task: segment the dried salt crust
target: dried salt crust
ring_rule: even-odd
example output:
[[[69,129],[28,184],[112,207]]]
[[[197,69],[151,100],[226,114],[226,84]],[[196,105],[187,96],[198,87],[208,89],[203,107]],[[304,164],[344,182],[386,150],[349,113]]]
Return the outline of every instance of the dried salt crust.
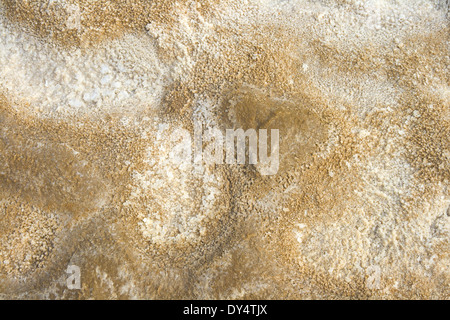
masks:
[[[448,1],[248,1],[158,3],[151,6],[137,0],[131,23],[119,25],[105,17],[122,17],[125,8],[105,0],[106,16],[90,17],[91,3],[76,6],[74,1],[55,1],[45,10],[59,14],[45,16],[44,30],[35,28],[40,0],[17,8],[19,21],[11,22],[11,10],[3,0],[0,7],[0,107],[0,297],[55,299],[116,298],[329,298],[450,298],[450,226],[449,74]],[[208,127],[281,128],[281,167],[278,175],[263,178],[253,167],[220,167],[172,166],[166,158],[173,145],[167,137],[180,126],[192,131],[193,123],[200,120]],[[83,272],[83,290],[69,291],[65,284],[67,265],[77,264]]]

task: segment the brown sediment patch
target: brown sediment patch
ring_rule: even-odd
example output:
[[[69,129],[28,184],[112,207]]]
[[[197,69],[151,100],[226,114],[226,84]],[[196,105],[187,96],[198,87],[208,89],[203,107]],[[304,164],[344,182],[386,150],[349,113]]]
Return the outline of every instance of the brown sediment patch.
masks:
[[[403,108],[406,121],[410,124],[408,132],[408,140],[406,146],[406,155],[408,160],[417,171],[417,175],[421,180],[432,183],[450,181],[450,98],[449,94],[450,78],[449,68],[450,60],[449,36],[447,28],[442,31],[424,36],[415,37],[409,40],[402,63],[402,75],[404,80],[402,83],[406,89]],[[443,83],[437,84],[435,79],[440,79]]]
[[[306,98],[294,100],[279,98],[272,96],[257,89],[244,88],[228,95],[224,94],[223,119],[223,125],[228,126],[227,128],[237,129],[241,128],[245,130],[252,129],[257,131],[261,129],[268,129],[270,139],[270,129],[278,129],[280,137],[280,148],[279,152],[280,162],[280,174],[284,173],[288,170],[302,165],[310,160],[312,155],[328,140],[328,130],[327,125],[317,112],[321,109],[317,104],[313,104]]]
[[[408,116],[412,123],[410,129],[406,146],[406,156],[411,165],[417,170],[416,176],[423,182],[434,184],[439,182],[447,184],[450,180],[450,117],[449,110],[450,106],[449,101],[440,101],[436,99],[421,100],[419,105]]]
[[[298,223],[312,224],[338,220],[346,208],[354,202],[354,188],[358,186],[359,174],[349,166],[355,155],[363,148],[362,143],[352,129],[359,121],[347,111],[336,111],[329,107],[326,100],[314,95],[314,87],[304,87],[304,91],[289,98],[279,97],[249,86],[224,95],[221,113],[221,122],[225,127],[249,129],[280,129],[280,170],[276,175],[263,177],[251,171],[246,171],[245,176],[247,181],[237,202],[237,212],[246,219],[245,227],[241,229],[243,239],[248,237],[244,244],[257,251],[254,263],[242,259],[233,263],[233,268],[245,270],[248,265],[266,275],[260,289],[248,293],[245,297],[276,297],[282,295],[292,299],[308,296],[318,298],[325,296],[356,298],[364,298],[369,296],[364,287],[364,276],[357,278],[350,283],[341,279],[335,279],[319,270],[313,265],[298,265],[297,257],[302,256],[300,244],[292,236],[293,230]],[[312,291],[299,293],[297,280]],[[257,281],[257,277],[251,277],[250,272],[248,281]],[[265,290],[265,285],[271,287],[271,291]],[[234,281],[230,273],[230,282]],[[240,255],[238,250],[233,254]]]
[[[442,196],[448,197],[450,191],[447,186],[450,180],[450,108],[449,87],[450,83],[449,68],[450,60],[448,43],[449,39],[448,27],[440,31],[408,38],[401,52],[397,51],[395,58],[397,62],[389,67],[390,75],[397,79],[403,90],[400,109],[397,119],[405,129],[405,138],[400,147],[404,150],[403,155],[414,170],[413,194],[405,202],[405,210],[410,211],[425,210],[427,202]]]
[[[18,195],[29,203],[42,208],[73,214],[85,214],[102,206],[107,197],[107,184],[92,164],[84,159],[86,158],[54,133],[37,121],[29,118],[22,117],[14,112],[12,108],[6,106],[4,96],[2,102],[0,113],[0,122],[2,127],[0,138],[0,185],[3,192],[12,195]]]
[[[5,195],[2,191],[0,203],[0,241],[1,245],[0,254],[0,286],[6,275],[12,278],[27,277],[37,272],[46,266],[47,260],[51,258],[52,252],[54,248],[54,241],[57,234],[62,228],[61,218],[49,211],[44,211],[10,195]]]
[[[108,226],[102,224],[106,221],[113,224],[114,218],[109,213],[115,208],[109,204],[119,198],[113,191],[121,189],[127,180],[125,161],[133,153],[126,149],[130,147],[123,137],[131,137],[132,133],[124,135],[119,125],[112,119],[110,123],[112,127],[88,119],[73,121],[40,119],[20,111],[12,105],[1,94],[0,99],[0,159],[0,214],[1,218],[0,231],[0,287],[2,291],[18,297],[25,292],[31,293],[39,288],[49,288],[58,283],[58,277],[63,276],[61,287],[65,288],[65,270],[72,254],[76,251],[79,242],[88,241],[83,245],[88,250],[94,250],[90,243],[98,238],[109,238]],[[93,219],[101,212],[101,219]],[[95,228],[89,223],[92,218]],[[105,249],[109,243],[103,242]]]

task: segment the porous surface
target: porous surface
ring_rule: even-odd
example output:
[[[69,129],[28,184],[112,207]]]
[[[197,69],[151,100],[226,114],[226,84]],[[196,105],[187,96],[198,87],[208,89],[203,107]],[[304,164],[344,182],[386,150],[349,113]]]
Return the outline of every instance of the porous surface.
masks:
[[[0,299],[450,299],[450,84],[449,1],[331,0],[210,0],[206,1],[92,0],[0,0]],[[193,132],[195,124],[224,129],[280,129],[280,166],[276,175],[262,176],[258,165],[176,165],[168,158],[177,143],[169,137],[180,128]],[[67,288],[67,267],[73,265],[80,267],[82,287],[79,291]]]

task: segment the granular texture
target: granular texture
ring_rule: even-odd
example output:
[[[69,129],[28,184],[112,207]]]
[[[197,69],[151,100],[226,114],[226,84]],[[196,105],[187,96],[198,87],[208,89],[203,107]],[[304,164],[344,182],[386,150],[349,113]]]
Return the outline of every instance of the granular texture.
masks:
[[[330,0],[122,1],[99,0],[17,1],[1,0],[0,5],[0,298],[35,299],[331,299],[450,299],[450,90],[449,1]],[[280,133],[280,165],[276,175],[262,175],[260,165],[202,165],[187,162],[176,165],[169,158],[178,142],[170,139],[179,128],[194,135],[197,124],[218,129],[278,129]],[[83,277],[80,291],[67,288],[67,266],[78,265]]]

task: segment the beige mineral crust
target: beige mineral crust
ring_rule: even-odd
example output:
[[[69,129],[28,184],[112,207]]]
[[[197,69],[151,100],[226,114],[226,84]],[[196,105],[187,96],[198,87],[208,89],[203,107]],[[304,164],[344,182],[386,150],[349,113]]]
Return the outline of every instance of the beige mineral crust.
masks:
[[[449,4],[447,0],[253,0],[161,1],[65,0],[0,1],[0,299],[329,299],[450,299],[450,57]],[[167,159],[177,143],[169,137],[180,128],[194,134],[196,123],[220,129],[280,129],[280,165],[277,174],[264,176],[257,165],[199,165],[187,162],[176,166]],[[79,266],[83,278],[80,291],[67,287],[68,266]]]

